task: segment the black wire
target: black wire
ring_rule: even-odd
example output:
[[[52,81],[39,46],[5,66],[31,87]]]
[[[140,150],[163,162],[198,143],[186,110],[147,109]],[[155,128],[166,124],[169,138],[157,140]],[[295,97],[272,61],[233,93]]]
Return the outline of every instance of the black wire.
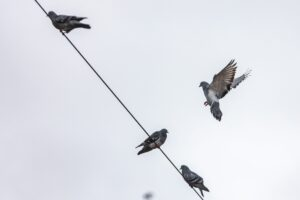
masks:
[[[47,16],[48,16],[47,12],[45,10],[37,0],[34,1],[38,4],[38,5],[43,11]]]
[[[66,34],[62,32],[62,34],[68,41],[78,53],[84,60],[89,66],[98,77],[109,90],[113,95],[119,102],[123,107],[130,115],[140,127],[148,136],[150,136],[148,132],[145,129],[135,117],[125,105],[121,100],[110,87],[106,82],[98,73],[92,66],[89,62],[78,49],[73,43],[66,35]]]
[[[102,82],[112,94],[118,101],[129,114],[144,132],[147,136],[150,136],[148,132],[146,130],[136,118],[125,105],[121,100],[110,87],[106,82],[98,73],[94,68],[73,43],[66,35],[64,32],[61,32],[62,34],[77,52],[87,64],[93,71]],[[181,176],[183,176],[179,169],[176,166],[166,153],[159,147],[158,148],[161,152],[176,170]],[[37,0],[34,0],[47,16],[48,16],[47,12],[45,10]],[[199,197],[203,200],[202,196],[192,187],[192,188]]]

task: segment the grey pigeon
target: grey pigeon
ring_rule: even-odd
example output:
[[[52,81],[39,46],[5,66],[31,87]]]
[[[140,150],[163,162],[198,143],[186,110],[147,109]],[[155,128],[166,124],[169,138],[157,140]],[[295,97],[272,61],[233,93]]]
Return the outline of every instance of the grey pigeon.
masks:
[[[148,192],[144,194],[143,197],[144,199],[148,200],[152,199],[153,195],[151,192]]]
[[[167,138],[167,133],[168,133],[167,129],[163,129],[155,132],[149,136],[146,140],[136,147],[137,148],[143,146],[142,150],[139,151],[138,154],[139,155],[143,153],[148,152],[163,145]]]
[[[57,15],[55,12],[51,11],[48,14],[48,15],[51,20],[53,25],[62,32],[63,31],[67,33],[76,28],[84,28],[89,29],[91,28],[90,25],[79,22],[82,20],[87,18],[85,17],[81,17],[62,15]]]
[[[191,187],[195,187],[199,189],[201,193],[201,194],[204,198],[203,190],[209,192],[209,190],[204,184],[203,178],[198,175],[189,169],[187,166],[183,165],[182,165],[180,169],[182,170],[182,174],[184,179],[190,186]]]
[[[222,116],[222,112],[221,112],[219,103],[219,99],[223,98],[232,88],[235,88],[243,81],[248,77],[251,71],[250,70],[243,74],[239,77],[234,79],[236,70],[237,69],[235,60],[231,60],[218,74],[214,75],[213,80],[210,84],[206,82],[201,82],[199,87],[202,87],[205,96],[207,100],[204,104],[205,106],[210,105],[210,110],[213,115],[217,120],[221,121]]]

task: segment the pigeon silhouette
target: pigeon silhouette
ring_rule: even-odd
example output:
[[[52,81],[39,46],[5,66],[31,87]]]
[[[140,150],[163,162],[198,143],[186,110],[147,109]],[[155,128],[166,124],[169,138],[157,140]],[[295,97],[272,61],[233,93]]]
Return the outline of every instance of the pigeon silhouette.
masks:
[[[48,15],[51,20],[53,25],[62,32],[64,32],[68,33],[74,29],[79,28],[91,29],[90,25],[79,22],[82,20],[87,18],[85,17],[80,17],[64,15],[57,15],[54,11],[50,11],[48,14]]]
[[[205,106],[210,105],[211,109],[210,109],[212,114],[217,120],[221,121],[222,115],[223,115],[220,109],[219,99],[223,98],[232,88],[235,88],[250,75],[251,70],[248,71],[237,78],[233,78],[235,77],[236,69],[237,69],[236,65],[236,62],[232,59],[218,74],[214,75],[213,80],[210,84],[204,81],[200,83],[199,87],[202,87],[205,96],[207,101],[203,103]]]
[[[202,178],[203,177],[201,177],[189,169],[186,165],[182,165],[180,169],[182,170],[182,174],[184,179],[191,187],[195,187],[199,189],[201,193],[202,196],[204,197],[203,191],[205,191],[209,192],[209,190],[205,185],[204,187],[204,182]]]
[[[143,146],[142,150],[139,151],[138,154],[139,155],[143,153],[148,152],[154,149],[159,147],[164,144],[167,138],[167,133],[168,133],[167,129],[163,129],[155,132],[149,136],[146,140],[136,147],[137,148]]]

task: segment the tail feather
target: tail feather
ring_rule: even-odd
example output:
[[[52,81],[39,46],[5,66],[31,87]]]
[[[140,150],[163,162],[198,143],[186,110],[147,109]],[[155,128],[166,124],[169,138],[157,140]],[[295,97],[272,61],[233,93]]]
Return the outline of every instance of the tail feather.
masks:
[[[136,147],[136,148],[140,147],[144,145],[144,143],[141,143],[141,144]]]
[[[92,27],[88,24],[81,23],[77,23],[76,26],[76,28],[84,28],[89,29]]]
[[[152,149],[148,147],[144,147],[143,149],[139,151],[137,155],[138,155],[151,151]]]
[[[200,191],[202,196],[204,197],[204,195],[203,191],[205,191],[209,192],[209,189],[205,186],[203,185],[205,184],[201,184],[201,186],[199,188]]]
[[[200,192],[202,197],[204,197],[204,195],[202,189],[199,188]]]
[[[201,188],[203,190],[209,192],[209,190],[205,185],[204,187],[204,183]]]
[[[216,119],[220,121],[221,121],[222,115],[222,113],[219,106],[219,102],[213,102],[211,106],[211,112]]]
[[[84,20],[82,19],[87,19],[87,17],[76,17],[76,20],[79,21]]]

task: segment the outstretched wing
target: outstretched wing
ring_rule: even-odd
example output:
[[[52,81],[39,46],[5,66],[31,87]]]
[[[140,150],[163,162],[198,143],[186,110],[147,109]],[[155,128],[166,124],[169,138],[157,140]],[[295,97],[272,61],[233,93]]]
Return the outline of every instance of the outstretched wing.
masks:
[[[232,84],[231,87],[231,88],[235,88],[243,81],[250,75],[251,71],[252,70],[248,70],[248,71],[239,77],[234,79]]]
[[[231,88],[231,86],[233,82],[236,70],[236,64],[235,60],[231,60],[225,67],[225,68],[215,75],[211,84],[210,85],[210,89],[212,89],[216,94],[219,99],[225,96]]]

